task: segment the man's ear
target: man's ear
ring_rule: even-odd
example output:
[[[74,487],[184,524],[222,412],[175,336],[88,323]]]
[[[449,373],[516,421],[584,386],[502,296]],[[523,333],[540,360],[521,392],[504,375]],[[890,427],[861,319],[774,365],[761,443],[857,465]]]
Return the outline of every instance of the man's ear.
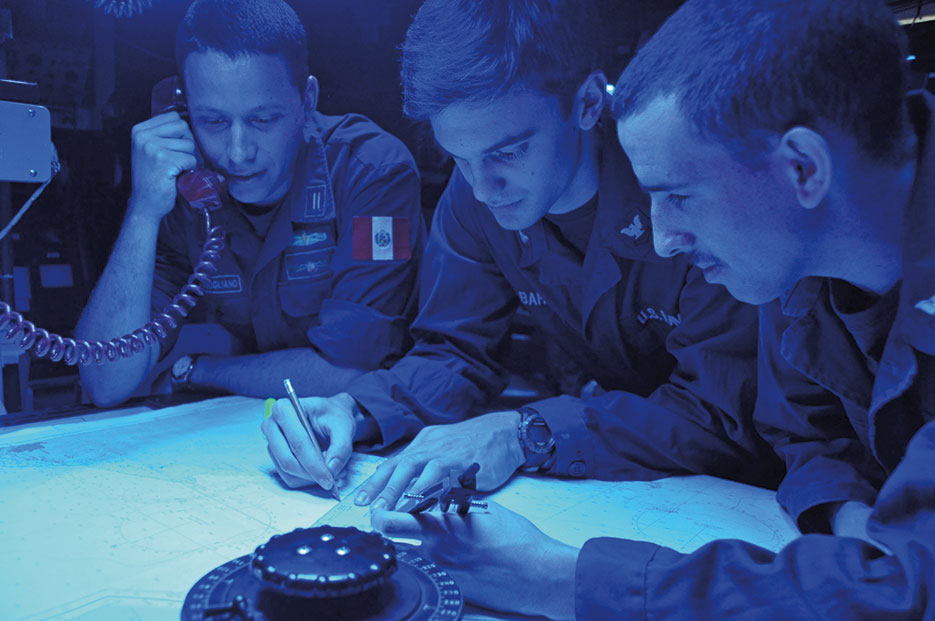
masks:
[[[316,109],[319,95],[319,88],[316,76],[309,75],[306,81],[305,88],[303,95],[303,104],[307,120]]]
[[[832,158],[829,144],[822,135],[811,129],[803,126],[796,126],[785,133],[782,137],[777,151],[785,176],[793,186],[800,205],[808,210],[818,206],[827,195],[830,188],[832,176]]]
[[[602,71],[593,71],[580,85],[576,94],[572,112],[576,117],[579,127],[584,130],[591,130],[600,119],[606,98],[607,79]]]

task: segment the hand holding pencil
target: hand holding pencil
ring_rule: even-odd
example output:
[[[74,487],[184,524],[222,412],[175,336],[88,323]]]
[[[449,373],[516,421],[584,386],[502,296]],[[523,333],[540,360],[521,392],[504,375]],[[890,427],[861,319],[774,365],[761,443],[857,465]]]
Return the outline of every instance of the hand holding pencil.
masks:
[[[335,481],[344,468],[352,452],[355,427],[353,399],[344,392],[331,398],[310,397],[298,398],[288,379],[284,383],[289,399],[278,399],[273,405],[270,416],[263,421],[262,430],[268,442],[268,451],[279,473],[286,485],[293,488],[316,484],[326,490],[330,490],[335,498],[339,499],[335,486]]]

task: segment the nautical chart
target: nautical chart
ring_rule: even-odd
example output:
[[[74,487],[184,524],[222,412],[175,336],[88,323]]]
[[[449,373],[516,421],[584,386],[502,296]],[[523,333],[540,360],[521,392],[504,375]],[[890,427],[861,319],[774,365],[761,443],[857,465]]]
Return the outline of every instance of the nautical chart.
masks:
[[[340,486],[341,504],[322,491],[285,489],[274,472],[260,427],[264,402],[242,397],[227,397],[154,411],[138,408],[0,431],[0,562],[4,568],[0,588],[3,619],[176,620],[187,590],[204,574],[226,561],[250,552],[274,534],[324,522],[370,529],[369,508],[353,506],[354,491],[374,470],[382,458],[356,454]],[[797,534],[777,506],[772,492],[709,477],[675,477],[653,482],[602,482],[519,476],[491,497],[527,517],[549,535],[575,546],[594,536],[613,536],[652,541],[687,553],[716,538],[740,538],[776,551]],[[467,619],[489,618],[471,613]]]
[[[588,539],[601,536],[617,537],[653,542],[687,554],[714,540],[723,538],[742,539],[776,552],[798,535],[791,521],[779,508],[771,491],[707,476],[672,477],[651,482],[612,482],[592,480],[562,480],[523,474],[489,496],[504,506],[525,516],[549,536],[574,546],[580,546]],[[318,523],[370,529],[370,509],[353,505],[354,491],[319,519]],[[464,621],[477,621],[491,619],[512,619],[528,621],[529,617],[490,612],[467,604]]]
[[[717,539],[741,539],[776,552],[798,535],[791,521],[780,509],[771,491],[712,477],[700,475],[668,478],[649,482],[621,482],[557,479],[544,477],[518,476],[489,497],[529,519],[548,535],[570,545],[580,546],[588,539],[601,536],[617,537],[653,542],[687,553]],[[369,529],[369,510],[352,505],[354,494],[348,494],[344,500],[326,513],[318,522]]]
[[[155,411],[140,409],[12,430],[0,436],[0,559],[4,567],[0,588],[3,619],[41,619],[148,620],[177,619],[187,590],[207,571],[237,556],[249,553],[272,535],[313,524],[334,502],[327,494],[285,489],[274,474],[260,427],[264,401],[239,397],[224,398]],[[339,491],[348,492],[373,472],[378,459],[357,455]]]

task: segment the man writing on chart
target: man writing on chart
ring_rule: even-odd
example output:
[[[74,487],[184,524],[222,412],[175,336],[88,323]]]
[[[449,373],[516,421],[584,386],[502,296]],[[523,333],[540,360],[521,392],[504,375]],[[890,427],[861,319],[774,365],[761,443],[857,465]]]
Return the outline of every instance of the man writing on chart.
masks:
[[[597,21],[588,3],[566,0],[428,0],[418,12],[403,44],[402,73],[406,114],[430,122],[438,142],[458,164],[436,210],[420,279],[420,313],[413,326],[416,347],[395,366],[362,376],[344,395],[303,401],[331,446],[326,452],[332,474],[340,470],[350,452],[352,438],[360,444],[384,446],[415,435],[414,442],[379,468],[356,501],[392,506],[411,481],[418,487],[478,461],[478,488],[493,490],[520,468],[562,476],[651,479],[675,472],[707,472],[758,483],[774,483],[777,462],[750,425],[755,387],[755,309],[732,300],[723,288],[709,285],[685,257],[662,259],[653,254],[647,197],[639,188],[617,143],[612,122],[602,122],[606,88],[594,35]],[[554,396],[523,408],[466,419],[491,402],[505,386],[498,346],[507,334],[510,316],[522,304],[554,351],[550,364],[562,380]],[[287,402],[282,401],[263,427],[282,478],[295,485],[329,481]],[[596,395],[580,399],[583,387],[594,380],[601,388]]]
[[[662,255],[687,254],[711,282],[722,283],[737,298],[760,304],[759,397],[755,416],[758,427],[786,460],[788,472],[776,497],[807,534],[775,554],[742,541],[715,541],[688,555],[648,543],[605,538],[590,540],[580,550],[550,539],[524,519],[499,507],[466,517],[374,512],[374,524],[389,534],[423,539],[433,560],[453,573],[470,599],[495,607],[562,618],[935,619],[935,234],[935,103],[930,93],[907,93],[905,36],[884,4],[873,0],[688,0],[641,50],[618,81],[614,105],[620,140],[638,179],[651,195],[656,250]]]
[[[220,324],[240,342],[245,355],[185,357],[172,369],[176,388],[201,388],[257,396],[284,395],[282,379],[290,376],[300,394],[333,394],[363,372],[391,365],[408,347],[408,324],[414,311],[416,269],[426,237],[420,207],[420,186],[415,164],[403,144],[360,115],[326,116],[316,111],[318,84],[308,73],[308,53],[305,30],[294,11],[282,0],[195,0],[180,25],[177,37],[177,60],[191,127],[175,110],[135,125],[132,142],[133,187],[122,231],[76,331],[81,339],[107,339],[133,331],[163,309],[194,271],[205,236],[202,214],[185,206],[176,194],[176,176],[196,166],[196,149],[228,182],[229,196],[211,219],[227,233],[216,274],[196,310],[202,320]],[[172,340],[119,362],[82,367],[82,380],[95,402],[112,405],[128,397],[172,346]],[[391,248],[392,252],[369,252],[373,243]]]

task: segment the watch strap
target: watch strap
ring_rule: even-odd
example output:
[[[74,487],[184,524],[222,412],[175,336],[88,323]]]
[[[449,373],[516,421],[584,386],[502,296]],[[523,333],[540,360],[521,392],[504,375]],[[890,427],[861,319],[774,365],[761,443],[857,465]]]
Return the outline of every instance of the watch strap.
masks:
[[[188,365],[179,375],[171,374],[173,386],[175,390],[192,390],[193,386],[191,382],[191,377],[200,354],[195,354],[193,355],[188,355],[189,361]]]

